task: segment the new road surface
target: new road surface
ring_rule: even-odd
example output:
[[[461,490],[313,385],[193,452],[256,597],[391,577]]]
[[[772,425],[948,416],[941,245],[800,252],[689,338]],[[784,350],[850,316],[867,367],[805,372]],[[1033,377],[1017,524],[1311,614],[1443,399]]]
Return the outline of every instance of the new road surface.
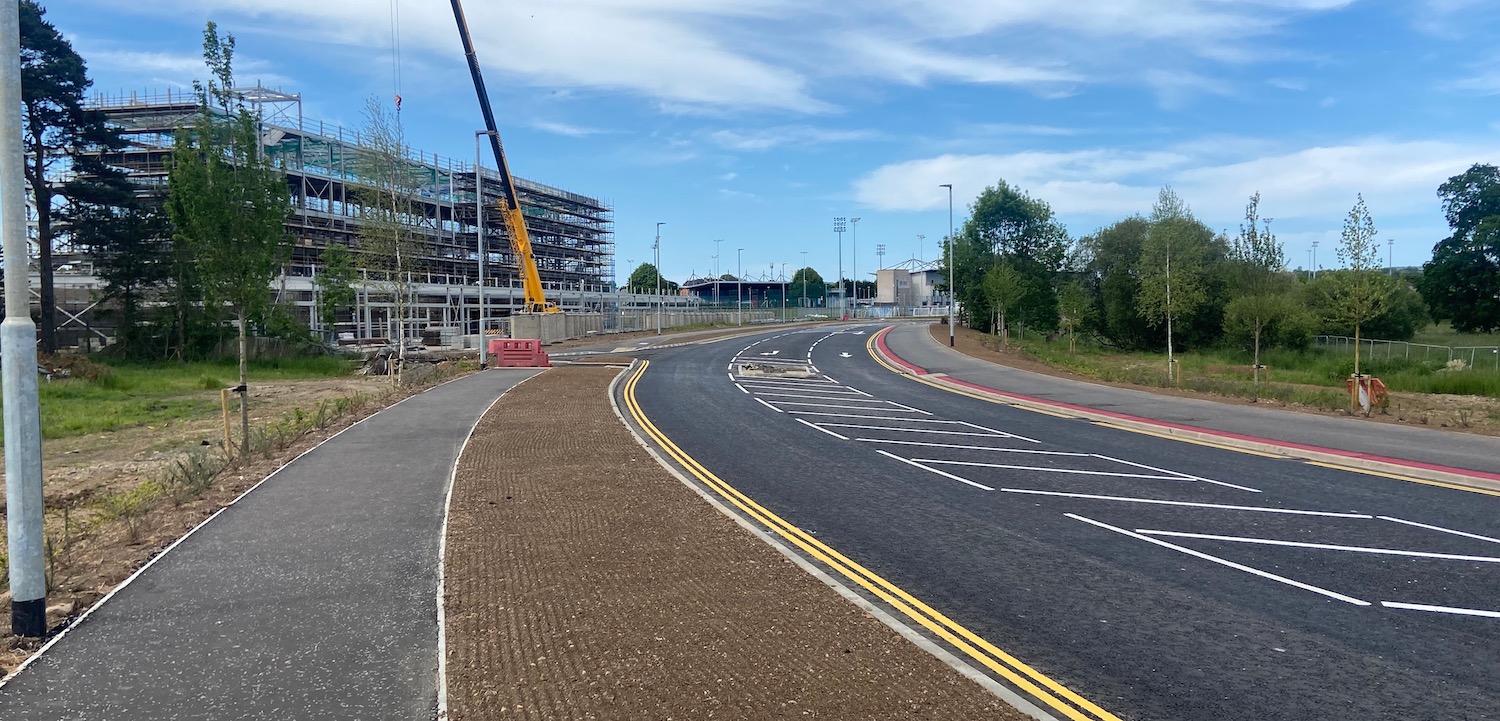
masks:
[[[647,420],[683,469],[893,616],[1058,719],[1500,719],[1500,496],[1332,468],[1286,457],[1200,445],[944,391],[896,372],[873,357],[870,341],[883,325],[772,330],[752,337],[648,352],[649,364],[624,388],[625,404]]]

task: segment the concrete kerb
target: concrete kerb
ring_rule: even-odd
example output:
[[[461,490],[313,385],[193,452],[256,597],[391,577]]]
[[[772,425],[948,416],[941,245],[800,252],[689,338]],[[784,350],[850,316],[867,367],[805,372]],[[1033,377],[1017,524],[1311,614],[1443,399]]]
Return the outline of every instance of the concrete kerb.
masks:
[[[873,346],[877,355],[895,370],[958,392],[980,393],[1012,405],[1055,413],[1062,413],[1082,419],[1114,425],[1164,436],[1202,442],[1296,459],[1308,460],[1362,470],[1454,485],[1490,493],[1500,493],[1500,475],[1305,445],[1254,437],[1098,410],[1076,405],[1045,400],[999,390],[953,378],[944,373],[931,373],[895,355],[883,341],[889,329],[878,332]]]

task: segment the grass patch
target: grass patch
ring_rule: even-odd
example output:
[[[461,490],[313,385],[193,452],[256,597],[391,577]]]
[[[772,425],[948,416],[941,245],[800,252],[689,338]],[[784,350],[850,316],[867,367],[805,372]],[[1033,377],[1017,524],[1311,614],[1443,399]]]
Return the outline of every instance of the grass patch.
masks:
[[[233,359],[221,361],[184,363],[133,363],[116,366],[92,378],[42,379],[38,385],[43,439],[56,439],[213,416],[219,412],[219,389],[233,385],[238,377],[237,363]],[[269,359],[250,363],[251,384],[300,379],[350,376],[355,366],[352,361],[329,357]]]

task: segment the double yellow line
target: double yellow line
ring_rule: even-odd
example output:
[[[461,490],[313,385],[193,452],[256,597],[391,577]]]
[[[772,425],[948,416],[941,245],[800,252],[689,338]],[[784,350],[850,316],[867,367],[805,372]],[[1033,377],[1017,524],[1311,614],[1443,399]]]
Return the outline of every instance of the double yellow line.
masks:
[[[625,384],[623,394],[625,403],[635,422],[681,467],[748,517],[761,524],[814,559],[851,581],[1027,694],[1074,721],[1120,721],[1117,717],[1001,650],[969,630],[760,505],[715,475],[678,447],[647,418],[636,400],[635,389],[651,362],[645,360]]]

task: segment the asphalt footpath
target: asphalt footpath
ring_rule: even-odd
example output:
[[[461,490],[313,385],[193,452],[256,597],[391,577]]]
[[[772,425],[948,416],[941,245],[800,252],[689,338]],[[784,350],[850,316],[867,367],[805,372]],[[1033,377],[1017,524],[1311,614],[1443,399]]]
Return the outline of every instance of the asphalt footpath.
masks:
[[[932,339],[927,324],[898,324],[884,339],[890,354],[931,374],[943,374],[950,378],[995,390],[1028,396],[1048,402],[1073,405],[1183,426],[1189,426],[1297,446],[1311,446],[1345,452],[1489,474],[1500,473],[1500,438],[1369,421],[1357,418],[1318,415],[1164,395],[1055,377],[998,365],[960,353]]]
[[[0,689],[0,720],[80,719],[158,721],[185,719],[432,719],[437,705],[437,572],[446,490],[461,448],[477,420],[498,396],[538,370],[506,369],[473,374],[415,395],[361,422],[291,463],[163,556]]]

